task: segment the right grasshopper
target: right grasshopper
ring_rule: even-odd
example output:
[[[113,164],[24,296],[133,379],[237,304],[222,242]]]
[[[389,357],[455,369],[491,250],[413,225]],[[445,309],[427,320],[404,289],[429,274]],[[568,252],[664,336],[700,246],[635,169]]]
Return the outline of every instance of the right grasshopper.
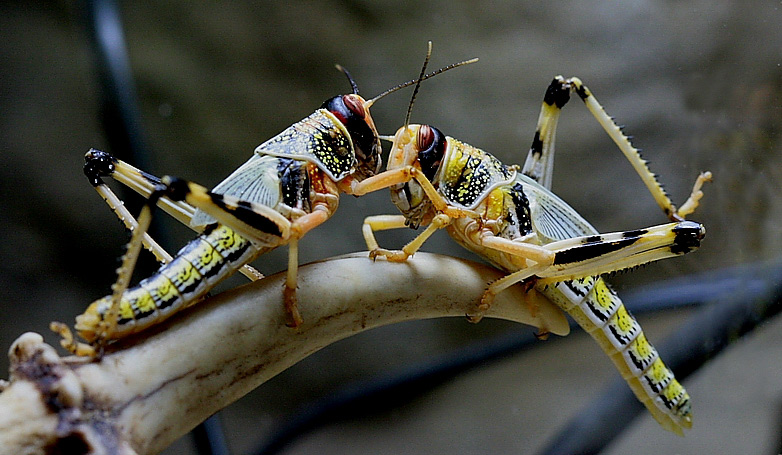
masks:
[[[489,308],[496,294],[516,283],[522,283],[528,290],[526,303],[534,307],[538,299],[549,299],[569,314],[593,337],[612,360],[637,397],[664,428],[679,434],[692,425],[689,396],[647,340],[640,326],[599,275],[686,253],[698,248],[705,233],[703,225],[683,219],[697,208],[703,183],[712,179],[709,172],[700,174],[688,200],[677,210],[630,142],[579,79],[557,76],[546,91],[534,139],[523,168],[505,165],[488,153],[450,137],[430,125],[408,125],[414,95],[403,127],[395,134],[383,183],[377,182],[378,188],[391,186],[391,199],[404,215],[372,216],[364,221],[364,234],[372,259],[381,256],[396,262],[405,261],[418,250],[432,233],[443,227],[460,244],[509,274],[488,285],[479,305],[467,313],[469,319],[477,323]],[[555,131],[561,109],[568,101],[572,92],[576,92],[597,120],[630,161],[672,223],[653,227],[602,235],[571,207],[551,192]],[[373,231],[406,227],[427,227],[400,251],[380,249]]]

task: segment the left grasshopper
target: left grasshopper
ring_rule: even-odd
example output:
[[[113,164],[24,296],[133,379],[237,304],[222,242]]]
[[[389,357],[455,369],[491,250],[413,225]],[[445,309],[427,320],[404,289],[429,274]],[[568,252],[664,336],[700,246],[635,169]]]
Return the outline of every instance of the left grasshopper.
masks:
[[[263,277],[247,264],[262,254],[282,245],[289,244],[288,272],[283,292],[288,326],[297,327],[303,322],[297,307],[296,290],[298,263],[298,239],[330,218],[337,209],[340,192],[360,196],[381,168],[381,144],[369,109],[379,98],[450,69],[476,61],[472,59],[451,65],[394,87],[369,100],[359,97],[357,86],[349,73],[339,66],[351,83],[353,93],[331,97],[315,112],[257,147],[252,157],[212,190],[192,182],[170,177],[159,178],[141,171],[101,151],[91,150],[85,156],[85,173],[98,192],[132,232],[112,294],[93,302],[76,320],[75,331],[86,342],[78,342],[66,324],[54,322],[49,327],[61,336],[61,346],[79,356],[99,356],[107,343],[140,331],[199,301],[220,281],[239,270],[253,280]],[[153,205],[158,205],[177,219],[200,232],[200,236],[183,247],[173,259],[147,235]],[[103,177],[112,177],[148,198],[136,221],[103,181]],[[157,272],[134,287],[128,286],[142,243],[163,264]]]

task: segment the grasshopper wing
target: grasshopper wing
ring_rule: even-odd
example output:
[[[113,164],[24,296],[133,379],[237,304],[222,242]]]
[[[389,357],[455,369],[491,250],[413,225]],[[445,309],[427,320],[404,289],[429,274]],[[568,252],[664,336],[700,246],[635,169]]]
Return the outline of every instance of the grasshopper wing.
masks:
[[[277,168],[277,158],[266,156],[253,155],[251,158],[215,187],[211,192],[228,196],[269,207],[275,207],[281,199],[279,176]],[[198,209],[191,222],[191,226],[202,226],[216,222],[213,217]]]
[[[531,219],[533,228],[544,245],[554,241],[563,240],[586,235],[595,235],[599,232],[569,205],[553,193],[530,178],[520,173],[516,180],[521,181],[524,190],[530,202]]]

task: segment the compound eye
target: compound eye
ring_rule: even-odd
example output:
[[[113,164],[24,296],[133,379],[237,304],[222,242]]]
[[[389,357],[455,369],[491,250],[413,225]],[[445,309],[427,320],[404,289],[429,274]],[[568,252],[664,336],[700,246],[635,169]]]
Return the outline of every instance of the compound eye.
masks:
[[[361,118],[364,118],[366,114],[363,101],[356,95],[353,94],[343,95],[343,101],[346,107],[353,113],[357,115]]]
[[[427,125],[422,125],[419,129],[417,136],[416,144],[418,150],[426,150],[430,148],[434,142],[435,136],[433,129]]]

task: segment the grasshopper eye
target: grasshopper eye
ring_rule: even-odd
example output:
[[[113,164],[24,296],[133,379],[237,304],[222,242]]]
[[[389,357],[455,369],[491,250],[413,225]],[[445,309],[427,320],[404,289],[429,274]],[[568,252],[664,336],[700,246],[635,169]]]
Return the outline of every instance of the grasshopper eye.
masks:
[[[346,127],[350,124],[359,123],[366,123],[368,112],[364,107],[364,101],[360,96],[352,94],[336,96],[325,101],[321,107],[328,110],[340,120]]]
[[[353,113],[357,115],[363,119],[366,115],[364,104],[361,99],[357,96],[353,94],[343,95],[343,101],[346,107]]]
[[[435,137],[434,131],[431,126],[426,125],[422,125],[419,129],[417,136],[416,142],[417,150],[421,151],[429,149],[434,141]]]
[[[416,140],[416,144],[418,148],[418,157],[422,172],[428,179],[432,180],[437,172],[442,161],[446,147],[446,138],[441,131],[434,127],[426,125],[422,125],[419,129]]]

